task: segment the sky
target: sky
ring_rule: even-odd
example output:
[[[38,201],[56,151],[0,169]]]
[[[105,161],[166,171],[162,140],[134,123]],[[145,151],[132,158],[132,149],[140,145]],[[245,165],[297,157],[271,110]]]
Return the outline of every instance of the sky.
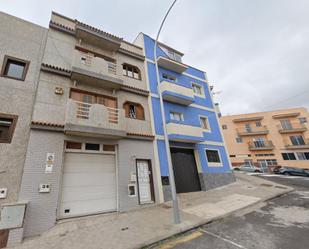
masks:
[[[299,107],[309,107],[309,0],[178,0],[167,20],[160,37],[161,41],[184,53],[183,62],[197,68],[207,72],[210,84],[214,86],[215,99],[220,105],[221,110],[224,115],[245,113]],[[10,14],[46,27],[47,28],[52,10],[122,37],[126,40],[132,42],[139,32],[143,32],[154,37],[165,14],[172,0],[73,0],[0,0],[0,10]]]

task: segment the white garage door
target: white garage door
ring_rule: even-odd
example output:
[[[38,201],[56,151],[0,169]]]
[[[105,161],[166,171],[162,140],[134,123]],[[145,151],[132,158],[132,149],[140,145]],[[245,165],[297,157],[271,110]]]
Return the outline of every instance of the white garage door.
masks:
[[[63,177],[62,188],[62,194],[59,217],[62,218],[73,216],[78,216],[102,212],[115,211],[116,209],[116,178],[115,155],[91,154],[66,153],[65,157]]]

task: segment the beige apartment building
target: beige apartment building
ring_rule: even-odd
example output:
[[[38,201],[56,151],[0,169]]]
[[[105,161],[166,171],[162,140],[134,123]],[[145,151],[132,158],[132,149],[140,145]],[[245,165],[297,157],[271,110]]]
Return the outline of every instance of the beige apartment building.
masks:
[[[235,166],[243,164],[249,164],[256,165],[271,169],[275,165],[305,168],[309,168],[309,137],[308,124],[309,114],[306,108],[295,108],[293,109],[288,109],[254,113],[224,116],[220,118],[220,122],[232,165]]]

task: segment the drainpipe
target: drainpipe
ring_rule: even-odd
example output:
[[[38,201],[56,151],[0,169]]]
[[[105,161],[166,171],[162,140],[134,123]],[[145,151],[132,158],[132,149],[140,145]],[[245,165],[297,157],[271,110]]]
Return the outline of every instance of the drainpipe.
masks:
[[[160,101],[160,106],[163,125],[164,138],[167,157],[168,166],[169,174],[169,179],[172,195],[173,210],[174,218],[174,223],[178,225],[181,221],[180,220],[180,215],[177,197],[176,193],[176,189],[174,175],[171,157],[169,139],[168,140],[168,135],[166,127],[166,123],[164,107],[161,91],[160,86],[160,81],[158,65],[157,60],[157,48],[159,36],[165,21],[168,15],[175,4],[177,0],[174,0],[172,4],[169,8],[164,18],[161,23],[160,27],[157,34],[154,46],[154,57],[156,72],[157,84],[157,88]]]

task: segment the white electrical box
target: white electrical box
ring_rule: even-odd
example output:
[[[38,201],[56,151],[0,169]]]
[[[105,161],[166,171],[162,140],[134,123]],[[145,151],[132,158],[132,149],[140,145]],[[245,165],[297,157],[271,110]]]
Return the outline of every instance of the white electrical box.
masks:
[[[50,191],[50,189],[51,185],[49,184],[40,184],[39,187],[39,193],[49,193]]]
[[[5,199],[7,196],[7,188],[0,188],[0,199]]]

